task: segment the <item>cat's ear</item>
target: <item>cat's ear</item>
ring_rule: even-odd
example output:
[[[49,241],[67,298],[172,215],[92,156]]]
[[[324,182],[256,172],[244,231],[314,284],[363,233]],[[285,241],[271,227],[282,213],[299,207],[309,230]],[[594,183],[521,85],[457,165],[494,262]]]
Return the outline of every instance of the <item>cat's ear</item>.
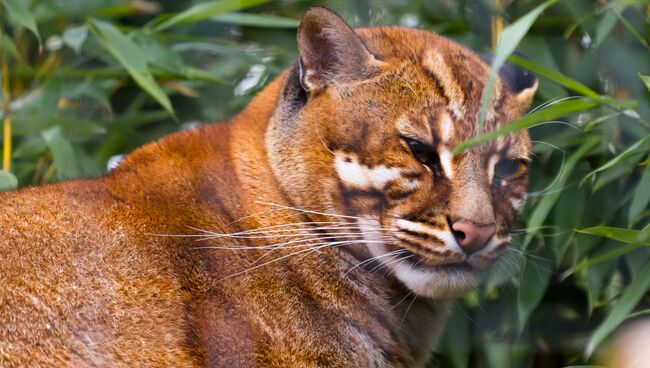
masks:
[[[505,63],[499,71],[499,76],[509,90],[513,93],[518,105],[520,106],[523,111],[529,107],[532,102],[535,93],[538,87],[538,81],[535,75],[529,71],[518,67],[509,63]],[[488,65],[492,63],[492,57],[489,55],[482,54],[481,57]],[[521,53],[515,52],[516,55],[523,57]]]
[[[329,85],[337,83],[343,83],[360,79],[367,74],[370,64],[374,59],[364,45],[360,38],[349,25],[333,12],[323,7],[313,7],[306,12],[301,21],[297,34],[298,47],[300,56],[300,78],[303,88],[309,92],[316,92],[325,88]]]

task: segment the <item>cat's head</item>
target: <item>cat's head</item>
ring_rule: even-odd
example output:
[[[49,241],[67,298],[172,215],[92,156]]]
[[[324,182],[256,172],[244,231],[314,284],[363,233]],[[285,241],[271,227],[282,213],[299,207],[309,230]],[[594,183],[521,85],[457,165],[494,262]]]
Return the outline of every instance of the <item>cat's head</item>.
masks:
[[[479,272],[487,269],[499,256],[510,240],[509,231],[526,198],[528,165],[531,146],[528,134],[522,130],[454,155],[451,148],[477,134],[477,121],[489,67],[479,56],[452,41],[428,32],[398,27],[367,28],[354,30],[335,14],[318,6],[309,10],[303,18],[298,31],[299,60],[288,74],[267,139],[267,145],[273,169],[288,197],[296,207],[313,210],[309,216],[320,221],[352,221],[363,235],[366,257],[372,257],[418,295],[443,298],[456,296],[473,285]],[[508,66],[498,77],[484,127],[488,131],[509,123],[527,110],[537,86],[536,78],[526,72]]]

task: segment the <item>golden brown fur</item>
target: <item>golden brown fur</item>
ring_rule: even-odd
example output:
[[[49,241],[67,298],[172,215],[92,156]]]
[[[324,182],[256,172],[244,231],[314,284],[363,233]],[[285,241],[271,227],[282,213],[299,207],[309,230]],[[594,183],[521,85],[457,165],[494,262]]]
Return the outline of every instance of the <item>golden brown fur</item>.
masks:
[[[352,31],[338,17],[321,8],[314,8],[304,17],[298,36],[301,60],[260,93],[246,109],[233,120],[171,135],[134,151],[116,169],[101,177],[0,194],[0,366],[51,366],[378,367],[421,366],[426,361],[444,322],[445,300],[464,291],[477,272],[436,267],[456,257],[439,237],[424,238],[394,230],[398,215],[439,230],[446,227],[445,217],[496,222],[497,234],[505,237],[517,211],[508,200],[525,195],[525,171],[491,186],[486,165],[495,152],[526,159],[530,145],[526,133],[514,134],[451,158],[454,175],[437,176],[415,159],[400,134],[450,147],[472,136],[488,66],[473,53],[437,35],[403,28],[371,28]],[[512,91],[499,79],[486,129],[502,125],[521,115],[529,104],[535,86]],[[371,244],[376,240],[388,251],[401,251],[420,261],[401,272],[398,264],[383,263]],[[423,284],[411,284],[398,273],[419,268],[424,272],[444,272]],[[454,132],[439,132],[443,115],[453,116]],[[483,256],[479,269],[488,267],[501,250],[496,248]]]

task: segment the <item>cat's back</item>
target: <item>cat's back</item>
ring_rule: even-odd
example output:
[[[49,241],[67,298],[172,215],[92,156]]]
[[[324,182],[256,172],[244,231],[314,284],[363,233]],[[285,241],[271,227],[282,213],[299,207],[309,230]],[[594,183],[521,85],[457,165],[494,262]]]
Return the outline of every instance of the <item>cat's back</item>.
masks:
[[[95,179],[74,181],[40,187],[32,187],[0,195],[0,318],[0,366],[119,366],[124,363],[163,366],[184,366],[193,362],[195,353],[187,347],[183,305],[184,295],[170,256],[174,251],[168,244],[146,234],[146,221],[130,214],[129,205],[112,194],[107,176]]]

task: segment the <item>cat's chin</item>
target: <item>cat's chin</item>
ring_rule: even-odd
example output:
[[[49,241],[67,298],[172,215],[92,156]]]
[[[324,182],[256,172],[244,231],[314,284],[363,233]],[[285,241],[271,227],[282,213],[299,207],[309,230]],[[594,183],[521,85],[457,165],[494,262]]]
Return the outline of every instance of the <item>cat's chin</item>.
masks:
[[[393,274],[409,289],[416,294],[422,296],[435,299],[451,299],[456,298],[476,287],[478,283],[478,275],[479,271],[470,267],[462,265],[450,265],[439,267],[413,267],[403,264],[392,267]]]

